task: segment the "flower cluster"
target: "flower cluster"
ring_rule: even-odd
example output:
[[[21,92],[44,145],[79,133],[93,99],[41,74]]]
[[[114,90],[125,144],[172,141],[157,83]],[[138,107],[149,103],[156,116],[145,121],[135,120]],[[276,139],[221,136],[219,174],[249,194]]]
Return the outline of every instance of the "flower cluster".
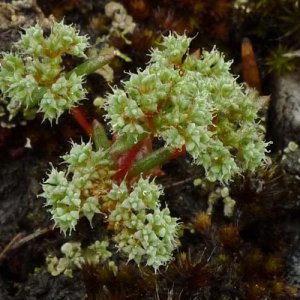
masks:
[[[114,239],[117,244],[118,249],[126,254],[129,260],[133,260],[139,264],[142,260],[156,269],[160,266],[167,263],[172,257],[172,253],[178,244],[177,238],[178,232],[177,218],[171,218],[169,208],[160,208],[159,198],[162,193],[161,187],[148,179],[140,179],[132,188],[130,193],[124,180],[120,185],[114,184],[112,178],[115,173],[112,162],[107,152],[102,149],[93,152],[91,143],[73,144],[70,153],[63,156],[64,161],[68,166],[67,171],[58,171],[54,167],[42,185],[43,191],[41,195],[46,198],[46,206],[50,206],[50,211],[55,223],[65,234],[74,230],[81,215],[87,217],[91,223],[94,215],[101,212],[109,214],[108,218],[111,229],[115,232]],[[77,265],[81,263],[81,253],[78,247],[72,252],[71,258],[67,256],[61,260],[51,260],[51,264],[56,266],[52,268],[54,273],[58,270],[70,270],[66,266],[71,259]]]
[[[101,149],[97,151],[93,151],[91,143],[74,144],[69,154],[63,156],[64,161],[69,165],[66,171],[59,171],[53,167],[46,181],[42,184],[43,192],[41,195],[47,199],[46,206],[50,206],[50,211],[55,223],[65,234],[72,231],[75,227],[81,215],[86,216],[91,223],[94,214],[100,212],[99,206],[106,196],[107,190],[111,185],[111,178],[114,173],[112,170],[113,163],[108,157],[106,152]]]
[[[65,233],[74,229],[80,217],[85,216],[91,222],[95,213],[101,212],[107,215],[108,227],[114,231],[113,238],[119,251],[138,264],[145,263],[156,270],[170,261],[174,250],[178,245],[178,219],[171,216],[168,207],[161,207],[159,200],[163,189],[148,178],[137,179],[143,171],[135,166],[151,157],[145,164],[153,167],[153,160],[157,158],[157,166],[162,160],[158,153],[161,149],[167,153],[166,157],[175,150],[184,147],[193,158],[195,163],[204,167],[207,180],[214,181],[227,182],[236,174],[245,170],[253,171],[264,162],[267,144],[264,140],[264,129],[259,123],[258,111],[264,103],[256,93],[245,86],[237,83],[235,78],[230,72],[231,62],[226,62],[222,54],[215,49],[189,55],[188,51],[191,39],[185,36],[170,35],[163,38],[160,49],[152,50],[150,62],[146,68],[131,75],[128,81],[124,82],[124,89],[115,88],[105,101],[106,116],[117,138],[112,144],[108,141],[104,130],[94,131],[94,141],[104,147],[94,152],[91,143],[73,144],[70,153],[62,157],[68,168],[63,172],[53,168],[43,186],[42,196],[45,197],[56,225]],[[141,158],[135,157],[138,161],[128,168],[118,164],[118,155],[124,155],[124,161],[136,142],[145,139],[147,134],[165,140],[165,148],[159,149]],[[56,80],[45,94],[41,102],[47,107],[48,115],[55,115],[57,108],[52,110],[51,94],[53,90],[60,95],[58,103],[63,103],[67,96],[59,91],[64,88],[72,90],[72,95],[76,97],[76,84],[73,86],[62,77]],[[224,189],[218,194],[211,196],[210,208],[218,198],[223,198],[225,215],[230,216],[233,212],[235,201],[229,196],[228,190]],[[60,269],[64,269],[68,259],[75,260],[77,265],[81,263],[80,247],[76,245],[68,248],[65,260],[52,262]],[[120,184],[116,184],[118,172],[125,170],[128,175]],[[11,59],[16,65],[24,63],[17,57],[11,55]],[[28,54],[33,55],[41,51],[36,45],[35,50],[28,50]],[[78,55],[82,49],[78,47],[69,53]],[[43,77],[42,81],[52,80],[51,73],[49,78]],[[131,172],[138,169],[138,173]]]
[[[178,233],[178,227],[177,218],[171,217],[168,207],[161,209],[160,207],[159,198],[162,192],[161,187],[148,179],[140,179],[133,187],[131,193],[128,189],[124,180],[120,186],[114,185],[108,195],[108,198],[117,202],[115,209],[111,213],[109,217],[109,221],[117,234],[114,237],[120,251],[124,252],[128,256],[128,260],[133,260],[138,264],[145,260],[147,265],[151,266],[156,269],[170,261],[173,251],[178,245],[177,237]]]
[[[226,62],[222,54],[215,49],[210,52],[205,51],[200,55],[196,53],[188,55],[189,46],[191,39],[185,36],[170,35],[163,38],[160,49],[152,49],[150,64],[143,70],[131,75],[128,81],[124,82],[124,89],[115,88],[107,98],[105,107],[107,112],[106,116],[114,132],[120,135],[129,135],[135,137],[137,141],[143,133],[153,133],[156,137],[164,139],[168,148],[179,149],[184,146],[194,159],[195,163],[205,168],[207,178],[212,181],[228,182],[234,174],[247,170],[253,170],[264,162],[267,144],[264,140],[264,130],[259,124],[258,110],[262,107],[263,102],[254,91],[243,85],[238,84],[235,77],[230,73],[231,62]]]
[[[48,270],[52,276],[56,276],[62,273],[67,276],[72,277],[72,270],[74,265],[78,268],[81,268],[83,264],[91,264],[96,265],[101,262],[103,263],[108,261],[112,254],[107,248],[109,244],[108,241],[97,241],[83,250],[81,247],[81,243],[77,242],[68,242],[62,245],[61,251],[64,256],[58,259],[57,257],[48,255],[47,260]],[[116,267],[113,261],[109,261],[108,264],[111,269],[115,271]]]
[[[88,38],[85,36],[80,36],[74,27],[61,23],[54,22],[48,37],[45,37],[42,27],[38,24],[25,30],[25,32],[21,37],[20,41],[14,45],[17,50],[17,54],[9,53],[4,53],[0,69],[0,89],[5,99],[11,120],[19,111],[23,112],[24,117],[28,118],[32,118],[37,110],[44,114],[44,118],[51,121],[56,120],[65,110],[69,109],[85,97],[86,92],[82,85],[83,81],[83,77],[73,73],[70,76],[63,71],[62,60],[63,55],[67,54],[85,58],[84,51],[88,45]],[[37,97],[40,93],[41,97]]]

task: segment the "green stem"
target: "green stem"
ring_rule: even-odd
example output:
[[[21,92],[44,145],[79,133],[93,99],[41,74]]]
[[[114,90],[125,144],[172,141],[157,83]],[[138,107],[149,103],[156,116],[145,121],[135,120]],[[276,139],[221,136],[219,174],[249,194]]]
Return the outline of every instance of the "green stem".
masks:
[[[136,176],[144,172],[150,171],[152,169],[157,166],[159,166],[171,159],[171,157],[174,151],[168,148],[163,147],[159,149],[154,151],[147,156],[135,162],[128,172],[129,176],[129,177]]]
[[[117,139],[111,147],[110,152],[112,155],[120,154],[131,148],[138,143],[144,139],[148,136],[148,133],[143,133],[137,138],[133,137],[129,135],[123,135],[118,138]]]
[[[83,63],[79,65],[66,74],[65,76],[67,79],[74,73],[75,73],[79,76],[86,76],[94,72],[102,67],[107,64],[111,62],[114,57],[114,53],[110,53],[112,54],[107,54],[101,55],[97,57],[89,59]]]
[[[100,122],[96,120],[94,120],[92,124],[92,136],[95,146],[97,150],[101,148],[106,149],[108,149],[110,146],[110,140],[107,138],[106,133],[104,128]]]

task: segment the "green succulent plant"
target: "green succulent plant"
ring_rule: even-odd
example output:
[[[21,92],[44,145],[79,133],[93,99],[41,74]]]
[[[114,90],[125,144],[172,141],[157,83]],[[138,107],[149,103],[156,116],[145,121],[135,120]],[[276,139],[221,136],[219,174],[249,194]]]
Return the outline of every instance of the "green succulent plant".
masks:
[[[114,88],[105,101],[106,118],[117,138],[113,143],[108,142],[103,129],[94,131],[94,139],[97,150],[93,150],[91,142],[72,145],[71,152],[62,157],[68,168],[63,172],[53,168],[43,184],[43,196],[57,226],[65,233],[74,230],[79,218],[84,215],[91,223],[95,214],[100,212],[106,215],[109,229],[113,230],[113,239],[119,252],[127,255],[128,261],[132,260],[139,264],[145,263],[157,270],[160,266],[165,265],[172,259],[172,253],[178,246],[179,220],[172,216],[167,206],[163,207],[159,200],[162,193],[162,187],[141,174],[146,171],[170,158],[169,154],[184,147],[197,164],[204,167],[208,181],[228,182],[234,175],[247,170],[253,171],[265,162],[268,143],[264,141],[264,129],[260,122],[258,112],[264,103],[254,90],[237,83],[236,78],[230,72],[231,62],[226,62],[223,55],[214,48],[211,52],[205,51],[200,55],[188,53],[191,39],[185,36],[170,35],[163,38],[160,48],[151,50],[149,65],[143,70],[138,70],[136,74],[130,74],[129,80],[123,82],[123,88]],[[149,136],[165,140],[165,146],[138,160],[122,181],[117,180],[115,176],[118,172],[116,156],[123,153]],[[226,196],[227,215],[231,215],[235,201]]]
[[[93,151],[91,143],[73,144],[70,153],[62,157],[64,161],[68,166],[66,171],[59,171],[53,168],[42,185],[43,189],[41,196],[47,199],[46,206],[49,206],[52,217],[55,223],[65,234],[74,230],[77,223],[81,215],[86,216],[91,224],[94,213],[100,213],[99,202],[101,199],[106,197],[105,190],[111,183],[111,175],[114,174],[113,167],[113,163],[105,152],[101,148],[97,151]]]
[[[68,77],[62,64],[62,59],[65,54],[86,58],[84,51],[88,46],[88,38],[85,36],[80,36],[74,27],[54,22],[49,36],[45,37],[42,27],[38,24],[33,27],[27,28],[19,41],[15,45],[17,53],[4,53],[1,64],[0,75],[0,88],[7,102],[7,107],[11,119],[21,110],[26,117],[36,109],[44,114],[44,119],[55,120],[66,110],[79,103],[79,101],[85,98],[86,91],[83,87],[83,76],[79,76],[74,72]],[[44,93],[41,99],[36,99],[35,93],[38,93],[42,87],[45,88]]]
[[[230,72],[231,61],[226,62],[223,55],[215,49],[210,52],[204,50],[200,57],[196,55],[189,55],[188,51],[191,39],[185,36],[171,35],[163,38],[160,48],[151,50],[149,65],[143,70],[138,70],[137,74],[131,74],[128,81],[123,82],[124,89],[116,88],[107,98],[105,108],[107,112],[106,116],[114,133],[125,136],[130,136],[138,141],[143,134],[151,134],[165,141],[165,147],[173,149],[180,149],[184,146],[194,159],[195,163],[203,166],[206,172],[206,176],[209,180],[227,182],[236,174],[246,170],[254,171],[265,160],[266,148],[268,144],[264,140],[264,132],[257,113],[263,107],[263,101],[254,91],[243,85],[237,83],[236,79]]]
[[[77,57],[88,59],[84,52],[89,45],[87,36],[80,35],[74,26],[66,25],[62,22],[53,22],[49,35],[46,35],[41,26],[38,24],[25,30],[19,41],[15,43],[14,48],[16,49],[15,53],[3,53],[0,68],[0,90],[3,95],[4,103],[9,114],[9,119],[14,118],[20,111],[26,120],[34,118],[37,112],[42,112],[44,120],[57,121],[63,112],[77,105],[86,95],[86,91],[83,86],[84,80],[84,76],[90,74],[104,65],[108,62],[110,58],[99,57],[86,60],[85,62],[69,72],[66,72],[63,63],[63,57],[68,54]]]

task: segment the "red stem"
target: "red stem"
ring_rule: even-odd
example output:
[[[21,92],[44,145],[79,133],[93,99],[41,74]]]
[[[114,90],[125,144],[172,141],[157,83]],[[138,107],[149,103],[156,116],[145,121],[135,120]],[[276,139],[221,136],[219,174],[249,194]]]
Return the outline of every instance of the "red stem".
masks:
[[[92,127],[88,121],[86,119],[80,108],[76,107],[72,108],[71,109],[71,113],[73,117],[85,132],[88,136],[91,136],[92,134]]]
[[[144,144],[144,140],[143,140],[122,154],[117,157],[116,159],[118,167],[120,168],[116,175],[116,179],[119,184],[125,177],[129,169],[130,169],[136,158],[136,156],[141,149]]]

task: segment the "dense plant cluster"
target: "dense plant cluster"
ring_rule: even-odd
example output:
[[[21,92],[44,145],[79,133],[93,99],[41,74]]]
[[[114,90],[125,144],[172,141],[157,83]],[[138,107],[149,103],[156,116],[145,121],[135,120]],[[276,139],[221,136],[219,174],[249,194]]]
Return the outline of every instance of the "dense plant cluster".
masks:
[[[26,118],[34,118],[36,109],[44,114],[44,118],[51,121],[56,120],[66,110],[74,106],[85,97],[86,92],[82,85],[83,81],[83,77],[77,75],[74,71],[71,75],[66,73],[62,64],[62,59],[65,54],[86,58],[84,51],[88,45],[88,38],[85,36],[80,36],[74,27],[55,22],[51,28],[51,34],[46,38],[41,26],[37,24],[33,27],[27,28],[21,37],[20,41],[15,44],[16,53],[5,53],[1,62],[0,77],[0,88],[7,104],[7,108],[11,120],[20,110]],[[41,97],[36,96],[41,93]]]
[[[101,148],[97,151],[93,151],[91,143],[74,144],[69,154],[63,156],[64,161],[68,166],[66,171],[58,171],[54,167],[43,185],[43,193],[40,195],[47,199],[46,206],[51,206],[50,211],[56,224],[65,234],[70,231],[74,230],[80,216],[85,215],[91,223],[95,213],[100,213],[99,206],[99,201],[103,202],[106,195],[106,189],[111,186],[111,177],[114,172],[112,161],[108,158],[106,153]]]
[[[156,271],[172,261],[174,252],[179,246],[183,228],[179,218],[173,216],[169,204],[162,201],[163,187],[150,178],[164,162],[186,152],[192,157],[192,162],[205,170],[205,181],[216,182],[215,186],[229,183],[235,175],[248,171],[252,172],[265,163],[268,143],[264,139],[264,130],[258,113],[265,103],[254,90],[237,82],[237,78],[230,73],[231,63],[216,48],[190,53],[191,37],[171,33],[162,39],[157,48],[151,50],[149,64],[142,70],[130,74],[121,87],[114,87],[106,97],[101,108],[113,137],[111,141],[99,122],[94,122],[93,127],[85,131],[92,136],[89,142],[72,143],[70,152],[62,156],[63,164],[59,167],[53,167],[42,184],[42,193],[55,225],[66,235],[70,235],[80,227],[80,218],[86,218],[89,222],[93,232],[97,231],[95,220],[101,220],[103,226],[101,235],[81,241],[79,235],[61,246],[62,257],[49,255],[47,259],[48,269],[53,276],[64,274],[71,277],[74,266],[85,271],[98,265],[117,278],[126,262],[134,261],[140,269],[150,269]],[[73,107],[85,96],[86,92],[82,85],[84,76],[94,71],[106,62],[102,59],[93,60],[89,59],[73,70],[66,72],[63,65],[63,56],[67,54],[86,59],[84,51],[88,45],[88,37],[78,35],[74,27],[54,22],[47,36],[40,25],[27,29],[16,44],[17,54],[4,53],[0,73],[0,87],[11,119],[21,111],[25,116],[33,116],[37,112],[42,112],[45,119],[57,121],[64,111]],[[228,242],[227,236],[239,243],[239,231],[233,226],[226,227],[225,233],[218,229],[211,233],[212,223],[209,215],[200,212],[192,230],[211,235],[211,240],[218,240],[219,246],[235,251],[237,247]],[[223,199],[225,216],[232,217],[237,200],[230,197],[228,186],[210,193],[208,208],[210,214],[218,199]],[[160,149],[152,150],[153,139],[162,140]],[[169,275],[174,276],[177,267],[175,262],[171,267]],[[190,271],[199,264],[185,261]],[[131,20],[123,10],[125,17],[117,20]],[[226,237],[222,239],[215,235],[215,231]],[[111,17],[116,17],[114,9]]]
[[[107,248],[109,244],[108,241],[97,241],[84,249],[81,248],[81,244],[78,242],[68,242],[62,245],[61,251],[64,257],[58,259],[57,257],[49,256],[47,258],[48,270],[54,277],[62,273],[68,276],[72,276],[72,270],[74,266],[81,268],[85,264],[92,264],[96,265],[100,263],[104,263],[108,261],[112,254]],[[116,267],[113,261],[109,261],[108,264],[112,271],[116,270]]]
[[[7,1],[1,6],[0,19],[5,18],[5,28],[0,31],[1,47],[10,53],[0,53],[0,156],[4,181],[0,184],[2,229],[0,251],[0,263],[3,273],[0,293],[6,299],[35,299],[41,296],[51,299],[138,299],[291,300],[299,298],[297,260],[299,256],[297,226],[300,164],[298,144],[291,141],[280,153],[269,153],[269,143],[265,139],[265,125],[273,124],[272,105],[282,93],[271,91],[264,80],[296,71],[299,54],[299,0],[132,0],[100,1],[67,0],[31,1]],[[275,133],[269,128],[268,137]],[[292,80],[295,73],[285,77]],[[38,19],[39,24],[29,28]],[[227,60],[227,55],[235,60]]]
[[[128,255],[128,260],[132,259],[139,264],[145,257],[148,265],[158,269],[160,265],[165,264],[170,261],[172,253],[178,244],[177,240],[178,230],[177,219],[170,216],[170,212],[168,208],[161,209],[160,204],[158,199],[162,192],[160,187],[153,182],[149,182],[149,179],[141,179],[134,185],[130,195],[124,181],[120,186],[114,184],[108,195],[109,199],[120,202],[110,214],[109,219],[111,226],[117,233],[114,239],[118,243],[118,248]]]
[[[164,37],[159,49],[152,49],[149,65],[143,71],[138,70],[137,74],[130,74],[130,79],[124,83],[124,89],[114,88],[112,93],[107,96],[104,107],[107,112],[106,116],[117,139],[111,146],[107,140],[103,145],[96,143],[98,149],[94,151],[91,143],[73,144],[70,153],[62,157],[67,166],[66,172],[53,168],[44,183],[42,196],[45,197],[56,225],[65,233],[73,231],[80,217],[85,215],[91,223],[96,212],[107,215],[108,228],[114,232],[113,238],[119,251],[138,264],[143,263],[157,269],[171,260],[173,251],[178,245],[178,220],[170,215],[168,207],[162,208],[159,199],[162,193],[162,187],[147,179],[140,178],[143,168],[133,179],[116,177],[119,172],[115,154],[123,152],[141,142],[147,137],[157,137],[165,140],[165,149],[172,152],[185,148],[192,155],[195,163],[205,168],[207,180],[227,182],[237,173],[247,170],[253,171],[264,162],[267,144],[263,139],[263,131],[258,122],[257,112],[263,104],[259,97],[245,86],[239,85],[229,71],[231,63],[225,61],[223,55],[214,49],[210,52],[204,51],[201,55],[188,53],[191,39],[185,36],[171,35]],[[161,153],[152,157],[157,166]],[[230,200],[231,213],[235,202]],[[104,132],[101,137],[102,143],[106,138]]]
[[[257,113],[263,103],[254,91],[238,84],[235,77],[229,72],[231,62],[226,62],[222,54],[215,49],[210,52],[204,51],[199,58],[196,54],[184,57],[188,50],[191,39],[185,36],[170,35],[164,38],[161,44],[161,48],[152,51],[149,65],[143,70],[131,75],[130,79],[124,83],[124,90],[116,89],[107,98],[106,105],[107,117],[114,133],[132,136],[138,140],[141,134],[146,133],[164,139],[168,148],[180,149],[184,146],[194,159],[195,163],[201,165],[205,168],[207,178],[212,181],[218,180],[226,182],[231,179],[234,174],[247,170],[253,171],[264,161],[267,144],[263,141],[264,132],[258,121]]]
[[[139,264],[143,261],[156,269],[161,265],[167,263],[171,258],[171,254],[177,245],[178,226],[176,218],[171,218],[169,208],[160,209],[159,198],[161,194],[161,187],[146,179],[140,179],[132,188],[130,194],[124,180],[120,185],[113,184],[112,177],[115,173],[112,160],[102,148],[97,151],[93,151],[91,143],[74,144],[69,154],[63,156],[64,161],[69,165],[66,171],[59,171],[53,168],[43,184],[43,191],[41,195],[47,199],[46,205],[50,206],[50,210],[56,225],[65,233],[73,231],[81,215],[87,217],[91,224],[95,213],[108,213],[109,227],[116,232],[114,239],[117,243],[117,248],[128,256],[128,260],[133,260]],[[61,264],[65,265],[65,260],[57,261],[59,270]],[[72,257],[77,258],[79,250]],[[75,260],[74,265],[80,264]],[[106,211],[109,206],[111,211]],[[52,259],[51,263],[57,262]]]

